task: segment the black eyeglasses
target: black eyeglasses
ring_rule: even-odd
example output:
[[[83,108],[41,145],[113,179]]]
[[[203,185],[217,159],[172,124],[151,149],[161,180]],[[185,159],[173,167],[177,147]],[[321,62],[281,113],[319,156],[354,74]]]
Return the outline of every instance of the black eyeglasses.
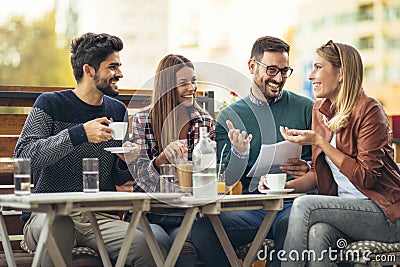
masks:
[[[293,70],[293,69],[289,67],[281,68],[279,68],[275,66],[269,66],[257,60],[254,60],[256,63],[265,68],[266,68],[266,74],[270,76],[276,76],[280,71],[282,77],[285,78],[289,77],[292,74]]]

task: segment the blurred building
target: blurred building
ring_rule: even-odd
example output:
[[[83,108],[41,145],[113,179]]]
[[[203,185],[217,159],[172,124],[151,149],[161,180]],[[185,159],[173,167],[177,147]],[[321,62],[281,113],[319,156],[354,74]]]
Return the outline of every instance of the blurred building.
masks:
[[[79,13],[78,28],[80,33],[91,32],[100,33],[104,32],[119,36],[124,42],[124,48],[121,52],[122,71],[125,77],[119,81],[119,88],[138,88],[154,74],[158,61],[168,52],[169,36],[169,0],[116,0],[112,1],[104,0],[86,0],[77,2]]]
[[[80,33],[89,31],[96,32],[108,32],[120,36],[124,41],[125,47],[121,54],[125,76],[120,82],[120,87],[139,88],[154,74],[158,61],[168,53],[177,53],[182,54],[195,62],[214,62],[228,66],[248,76],[247,62],[249,58],[252,44],[259,37],[265,35],[274,35],[282,38],[281,34],[290,24],[294,15],[294,8],[300,0],[282,0],[280,4],[281,8],[286,10],[285,15],[291,19],[283,18],[264,0],[252,0],[251,2],[239,0],[205,0],[201,1],[191,0],[115,0],[111,2],[104,0],[87,0],[78,2],[74,5],[79,11],[78,28]]]
[[[311,85],[307,78],[312,66],[312,61],[315,56],[315,48],[325,43],[331,39],[335,41],[351,44],[358,49],[363,59],[365,76],[364,86],[367,93],[377,98],[383,105],[387,115],[400,114],[400,107],[398,99],[400,98],[400,0],[345,0],[327,1],[309,0],[304,0],[297,10],[300,21],[294,28],[292,37],[293,49],[291,53],[295,55],[292,59],[292,64],[296,71],[297,82],[302,85],[305,93],[311,96]]]

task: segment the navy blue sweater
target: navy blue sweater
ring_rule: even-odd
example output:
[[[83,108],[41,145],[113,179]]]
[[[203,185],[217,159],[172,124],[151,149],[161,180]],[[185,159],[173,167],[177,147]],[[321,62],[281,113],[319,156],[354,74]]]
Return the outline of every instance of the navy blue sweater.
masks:
[[[116,185],[124,184],[131,176],[126,164],[115,155],[104,150],[105,147],[121,146],[123,141],[112,140],[95,144],[89,143],[83,127],[83,123],[101,117],[111,118],[115,121],[127,121],[127,110],[123,103],[107,96],[103,96],[103,103],[99,106],[92,106],[82,101],[70,89],[57,92],[45,93],[38,97],[29,114],[21,133],[14,152],[14,157],[31,158],[31,170],[35,193],[62,192],[79,192],[83,191],[82,178],[82,158],[99,158],[99,178],[101,191],[116,191]],[[24,222],[29,218],[29,214],[22,214]]]

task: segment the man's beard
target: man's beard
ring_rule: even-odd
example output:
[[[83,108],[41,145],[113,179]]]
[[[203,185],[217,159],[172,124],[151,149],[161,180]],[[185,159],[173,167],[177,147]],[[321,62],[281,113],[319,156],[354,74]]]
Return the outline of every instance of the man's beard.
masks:
[[[258,75],[259,74],[255,75],[254,83],[258,88],[262,94],[266,99],[268,102],[272,101],[279,96],[273,96],[269,94],[267,89],[268,85],[266,85],[270,82],[274,82],[270,80],[265,81],[261,87],[259,81],[261,80]]]
[[[113,90],[109,82],[107,82],[104,80],[101,81],[96,75],[94,78],[95,84],[97,89],[105,95],[113,97],[117,96],[119,93],[119,91],[117,90]]]
[[[275,98],[275,97],[270,96],[267,91],[266,89],[267,85],[264,83],[261,87],[258,81],[254,81],[254,83],[258,88],[258,89],[266,99],[268,103],[271,100]]]

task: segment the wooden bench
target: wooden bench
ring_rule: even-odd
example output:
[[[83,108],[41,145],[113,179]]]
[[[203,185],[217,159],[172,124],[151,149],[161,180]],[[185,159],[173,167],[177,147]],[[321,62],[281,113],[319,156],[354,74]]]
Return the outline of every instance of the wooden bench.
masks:
[[[30,109],[39,95],[45,92],[50,92],[74,88],[58,87],[20,86],[0,86],[0,119],[1,123],[0,134],[0,194],[12,194],[14,190],[13,175],[13,152]],[[7,228],[10,234],[11,242],[16,260],[18,266],[31,266],[33,257],[21,249],[20,243],[23,238],[23,223],[20,218],[21,213],[14,211],[7,211],[6,222]],[[121,89],[119,94],[116,98],[124,103],[130,112],[144,107],[150,104],[152,90]],[[213,92],[197,92],[197,97],[200,103],[212,114],[214,114]],[[74,258],[74,266],[101,266],[99,259],[93,256],[87,257],[80,255]],[[117,191],[132,191],[133,181],[118,187]],[[7,266],[3,250],[0,241],[0,266]]]

